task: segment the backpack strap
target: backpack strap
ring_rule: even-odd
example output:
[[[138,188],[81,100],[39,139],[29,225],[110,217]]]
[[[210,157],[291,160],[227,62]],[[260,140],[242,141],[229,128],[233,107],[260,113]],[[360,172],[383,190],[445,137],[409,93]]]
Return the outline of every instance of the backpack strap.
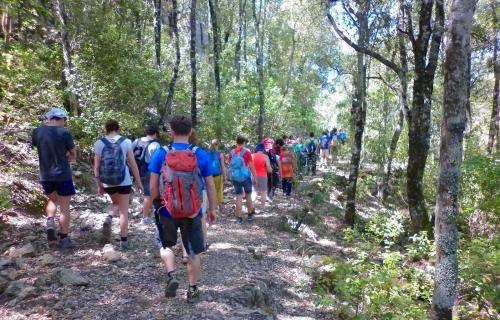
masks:
[[[110,146],[112,144],[107,138],[103,137],[99,140],[106,146]]]
[[[120,145],[121,145],[122,142],[125,141],[126,138],[122,136],[122,137],[119,138],[115,143],[116,143]]]

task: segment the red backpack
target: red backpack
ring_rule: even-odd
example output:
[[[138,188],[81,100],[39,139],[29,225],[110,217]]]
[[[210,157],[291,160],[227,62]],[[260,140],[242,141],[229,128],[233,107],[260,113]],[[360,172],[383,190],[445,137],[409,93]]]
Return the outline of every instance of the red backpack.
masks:
[[[282,174],[282,178],[293,178],[294,174],[293,167],[293,158],[291,154],[287,152],[282,152],[280,156]]]
[[[162,167],[161,177],[162,191],[161,201],[170,214],[174,219],[189,218],[197,215],[202,206],[202,187],[203,185],[202,178],[195,154],[198,147],[190,145],[188,149],[182,150],[175,150],[172,146],[164,147],[167,152],[165,161]]]

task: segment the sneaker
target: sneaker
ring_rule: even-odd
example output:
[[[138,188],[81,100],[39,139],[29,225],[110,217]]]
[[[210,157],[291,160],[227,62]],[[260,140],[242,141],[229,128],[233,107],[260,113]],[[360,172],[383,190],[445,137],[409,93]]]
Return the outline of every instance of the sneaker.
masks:
[[[146,225],[149,225],[154,223],[154,221],[151,217],[147,216],[148,217],[144,217],[142,220],[142,223]]]
[[[128,240],[126,241],[120,241],[120,251],[128,251],[130,248]]]
[[[52,243],[57,241],[58,239],[56,233],[56,229],[55,220],[53,219],[47,219],[46,227],[47,239],[49,243]]]
[[[70,239],[69,235],[68,237],[67,237],[63,239],[59,240],[59,248],[63,250],[72,249],[76,247],[76,243]]]
[[[236,223],[240,225],[244,224],[243,223],[243,218],[241,217],[239,217],[236,219]]]
[[[103,224],[102,229],[102,242],[105,243],[111,243],[111,235],[112,219],[108,216],[107,216]]]
[[[194,287],[194,288],[190,286],[187,292],[187,302],[190,303],[194,303],[198,301],[199,299],[199,295],[200,295],[198,287]]]
[[[254,211],[250,213],[249,212],[247,219],[248,222],[252,222],[254,219],[255,211]]]
[[[176,292],[179,286],[179,282],[175,275],[167,279],[167,284],[165,288],[165,297],[174,297],[176,296]]]

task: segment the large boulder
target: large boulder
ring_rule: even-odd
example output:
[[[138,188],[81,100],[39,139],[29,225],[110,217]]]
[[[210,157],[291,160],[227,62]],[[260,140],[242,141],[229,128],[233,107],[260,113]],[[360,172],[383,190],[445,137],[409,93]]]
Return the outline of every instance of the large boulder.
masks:
[[[251,282],[244,285],[237,290],[233,297],[239,303],[246,307],[251,308],[258,308],[269,307],[270,305],[269,286],[263,281],[259,280],[255,280]]]

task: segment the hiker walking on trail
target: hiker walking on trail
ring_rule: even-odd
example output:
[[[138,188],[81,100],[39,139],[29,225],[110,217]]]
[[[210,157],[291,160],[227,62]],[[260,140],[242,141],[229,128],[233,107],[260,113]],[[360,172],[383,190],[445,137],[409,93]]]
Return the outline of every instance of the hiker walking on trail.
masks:
[[[69,161],[76,161],[76,156],[75,145],[71,134],[65,127],[68,116],[64,110],[58,108],[54,108],[45,115],[45,123],[32,131],[32,145],[37,148],[38,152],[40,171],[40,182],[48,199],[46,210],[47,217],[46,228],[47,237],[49,244],[55,243],[58,239],[56,232],[55,216],[57,211],[58,206],[60,210],[59,225],[59,247],[62,249],[68,249],[74,247],[74,242],[69,238],[70,226],[70,201],[72,196],[76,194],[75,188],[72,179],[72,173]]]
[[[255,153],[252,155],[256,173],[255,178],[255,183],[257,192],[260,197],[260,204],[261,210],[265,208],[267,196],[268,186],[268,174],[272,172],[272,170],[269,158],[267,154],[265,154],[264,145],[263,143],[258,143],[255,148]]]
[[[141,178],[141,182],[144,188],[143,215],[143,224],[150,224],[154,222],[153,218],[151,217],[152,205],[152,200],[150,196],[149,181],[150,177],[150,173],[148,170],[148,166],[155,151],[161,147],[158,141],[159,133],[159,128],[155,125],[147,125],[145,128],[145,132],[146,136],[135,140],[132,144],[133,153],[138,167]]]
[[[338,154],[338,150],[339,142],[337,136],[337,129],[335,126],[329,134],[330,142],[330,152],[331,164],[333,164],[337,159]]]
[[[229,165],[228,174],[228,178],[232,183],[234,187],[234,191],[236,198],[236,205],[235,212],[237,224],[243,224],[242,209],[243,196],[245,196],[248,214],[247,218],[248,222],[253,222],[255,211],[252,200],[252,176],[256,178],[256,174],[251,153],[246,147],[248,140],[242,136],[238,136],[236,140],[237,145],[236,148],[231,151],[228,158]]]
[[[328,130],[324,130],[322,134],[319,139],[320,159],[320,166],[327,167],[330,153],[329,154],[330,144],[330,139]]]
[[[274,197],[275,191],[279,184],[280,179],[279,175],[280,171],[279,164],[279,160],[280,154],[284,144],[284,141],[281,139],[277,139],[275,143],[274,148],[268,151],[267,154],[269,158],[272,170],[268,175],[268,197],[271,202]]]
[[[314,175],[316,174],[316,169],[317,147],[316,142],[314,139],[314,132],[310,132],[309,135],[309,139],[306,140],[304,144],[306,152],[306,172],[311,174]]]
[[[182,242],[189,256],[187,267],[189,286],[187,293],[187,301],[191,303],[197,301],[199,297],[198,285],[200,269],[200,259],[199,254],[205,250],[205,241],[202,229],[202,190],[206,189],[208,198],[207,221],[211,224],[216,222],[216,195],[212,174],[210,157],[205,151],[189,143],[189,138],[192,132],[192,123],[189,117],[177,115],[170,120],[171,133],[174,143],[160,149],[154,154],[149,166],[151,174],[150,181],[151,196],[154,200],[156,223],[161,244],[160,255],[166,270],[167,281],[165,292],[165,297],[175,297],[179,284],[175,271],[175,254],[172,248],[177,244],[177,228],[181,231]]]
[[[130,194],[132,190],[132,183],[130,172],[131,171],[134,177],[139,192],[143,192],[143,186],[132,148],[132,142],[119,134],[120,128],[119,123],[115,120],[108,120],[105,125],[105,136],[94,143],[94,173],[99,195],[106,193],[110,196],[112,203],[108,215],[105,219],[102,229],[103,242],[111,243],[111,239],[112,223],[114,215],[118,210],[120,222],[120,249],[124,251],[129,250],[128,233],[128,214]]]
[[[292,147],[287,147],[281,152],[280,159],[280,174],[282,181],[282,188],[285,196],[290,196],[292,191],[293,182],[294,176],[294,167],[295,169],[294,159],[292,153]]]
[[[215,139],[211,141],[209,156],[210,154],[212,169],[212,174],[214,181],[216,192],[216,196],[217,204],[219,207],[219,212],[222,208],[224,183],[227,177],[227,172],[226,167],[224,161],[224,157],[222,153],[218,151],[219,145],[219,140]]]

